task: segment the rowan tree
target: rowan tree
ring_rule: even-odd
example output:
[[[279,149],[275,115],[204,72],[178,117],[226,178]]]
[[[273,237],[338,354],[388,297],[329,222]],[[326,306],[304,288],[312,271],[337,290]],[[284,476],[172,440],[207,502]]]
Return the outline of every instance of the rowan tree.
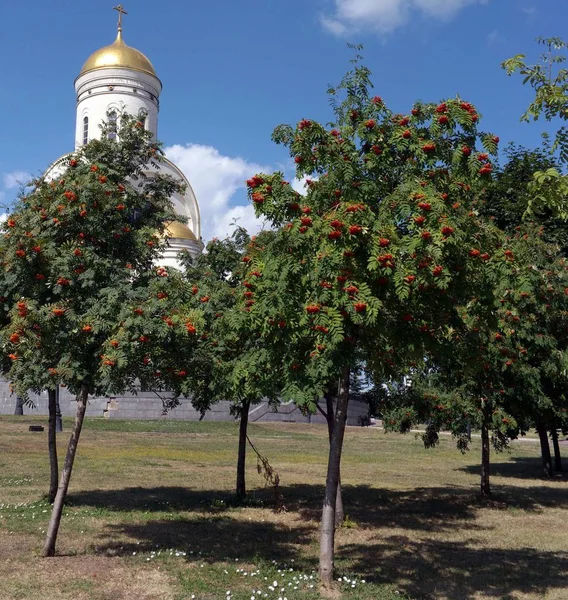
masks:
[[[521,147],[511,146],[506,150],[507,163],[496,171],[495,181],[488,189],[482,212],[495,218],[495,223],[510,235],[518,235],[518,231],[522,229],[535,239],[540,238],[550,244],[545,247],[542,243],[534,248],[529,258],[533,255],[539,256],[544,252],[539,261],[539,269],[549,270],[545,263],[554,271],[558,268],[557,261],[566,256],[568,239],[566,233],[565,222],[557,216],[555,209],[541,205],[540,210],[527,213],[527,208],[532,200],[534,184],[533,179],[535,172],[544,172],[549,169],[560,169],[557,163],[545,142],[542,148],[530,151]],[[561,471],[560,447],[558,443],[558,430],[564,427],[564,420],[550,417],[543,419],[543,415],[535,415],[531,421],[531,425],[538,426],[545,472],[551,474],[552,468],[549,445],[543,427],[548,426],[555,450],[555,469]],[[544,386],[552,396],[557,396],[557,403],[562,403],[562,394],[553,381],[543,381]],[[562,348],[563,341],[559,338],[558,342]]]
[[[477,286],[500,239],[489,221],[478,218],[476,207],[479,190],[492,173],[490,155],[496,151],[498,138],[477,132],[479,116],[473,104],[454,98],[435,104],[417,103],[408,114],[393,114],[379,96],[370,96],[369,70],[357,64],[338,87],[329,90],[334,108],[334,122],[328,126],[303,118],[295,127],[279,126],[272,135],[276,142],[288,146],[299,178],[307,177],[305,194],[296,193],[280,174],[259,174],[249,181],[249,194],[257,212],[278,228],[274,243],[243,258],[248,266],[247,280],[254,282],[254,304],[248,307],[274,357],[283,364],[283,396],[312,411],[332,380],[340,382],[329,456],[320,545],[320,578],[326,587],[333,582],[335,506],[352,368],[363,358],[376,382],[412,361],[421,360],[431,339],[444,333],[458,315],[454,309],[476,294],[484,297]]]
[[[567,284],[565,259],[558,257],[558,246],[541,241],[542,227],[526,226],[509,238],[502,249],[505,262],[499,270],[499,277],[486,283],[493,291],[495,303],[490,315],[475,300],[460,308],[462,323],[432,357],[430,370],[425,374],[413,373],[411,386],[400,393],[393,393],[383,405],[385,429],[407,431],[418,423],[429,423],[423,438],[427,448],[437,444],[439,429],[446,429],[456,437],[458,448],[464,451],[469,447],[468,426],[480,428],[482,445],[480,493],[483,498],[490,498],[490,434],[496,451],[505,448],[510,440],[525,432],[535,423],[542,438],[549,423],[563,421],[566,413],[566,400],[558,391],[566,385]],[[551,469],[549,453],[544,468]]]
[[[121,120],[119,137],[109,140],[104,127],[101,140],[94,140],[72,155],[64,172],[53,179],[40,178],[20,199],[4,224],[0,252],[2,267],[2,311],[5,320],[1,335],[3,347],[11,362],[7,375],[17,394],[26,399],[29,390],[53,389],[58,383],[77,395],[77,412],[43,550],[45,556],[54,555],[56,538],[89,395],[124,390],[138,374],[142,340],[133,340],[112,352],[113,341],[123,326],[124,306],[149,296],[162,279],[153,266],[165,242],[160,236],[168,222],[176,218],[169,197],[181,188],[177,181],[162,174],[146,175],[160,160],[160,146],[137,120],[124,115]],[[146,321],[161,320],[160,310],[147,314]],[[120,377],[110,375],[115,367]]]
[[[237,227],[231,237],[223,240],[215,239],[208,244],[205,253],[185,261],[185,276],[191,291],[193,305],[201,310],[203,317],[203,332],[192,355],[192,367],[188,374],[188,388],[193,406],[204,413],[216,402],[228,399],[231,403],[231,413],[240,420],[236,483],[236,499],[242,501],[246,495],[246,481],[245,477],[248,419],[250,407],[264,400],[278,404],[279,378],[279,365],[268,362],[271,358],[247,311],[235,311],[239,300],[250,306],[253,294],[251,290],[252,284],[243,277],[244,270],[243,255],[258,244],[268,243],[272,233],[264,232],[251,239],[243,228]]]
[[[57,490],[59,476],[57,452],[57,438],[56,425],[57,415],[56,392],[56,386],[50,386],[46,389],[48,397],[48,452],[50,467],[50,476],[49,487],[47,497],[50,503],[54,501]],[[11,367],[11,362],[6,351],[1,354],[0,373],[4,374],[8,373]],[[23,414],[23,408],[25,404],[32,404],[29,398],[25,399],[16,394],[16,414]],[[36,292],[40,291],[44,291],[44,296],[36,298],[40,306],[50,301],[51,290],[45,288],[42,290],[38,290],[36,285]],[[7,288],[2,292],[5,294],[1,299],[5,309],[10,306],[19,296],[8,299],[7,294],[11,291]],[[9,322],[9,314],[3,309],[0,313],[0,330],[6,326]],[[8,227],[11,229],[15,228],[15,223],[12,218]],[[19,334],[16,331],[12,338],[14,340],[19,338]],[[0,243],[4,243],[9,238],[4,238]],[[23,187],[22,192],[26,189]]]

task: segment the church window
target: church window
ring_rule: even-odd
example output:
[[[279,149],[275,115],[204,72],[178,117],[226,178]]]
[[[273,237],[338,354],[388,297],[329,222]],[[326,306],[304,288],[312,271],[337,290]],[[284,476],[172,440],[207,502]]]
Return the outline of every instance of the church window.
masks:
[[[140,109],[138,116],[138,119],[141,124],[142,122],[142,129],[146,129],[148,111],[144,109]]]
[[[113,111],[109,113],[108,118],[109,116],[108,138],[112,140],[115,140],[117,136],[117,115],[116,111]]]
[[[88,140],[89,119],[86,115],[83,120],[83,145],[87,144]]]

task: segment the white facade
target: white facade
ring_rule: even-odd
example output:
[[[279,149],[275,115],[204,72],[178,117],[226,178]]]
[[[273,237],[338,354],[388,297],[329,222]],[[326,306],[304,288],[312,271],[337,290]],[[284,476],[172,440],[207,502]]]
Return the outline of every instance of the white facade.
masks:
[[[103,121],[108,121],[108,113],[114,110],[118,116],[122,111],[145,120],[145,128],[151,132],[157,137],[158,125],[159,96],[162,86],[159,79],[149,74],[123,67],[94,69],[81,74],[75,81],[75,87],[77,98],[75,148],[79,149],[87,140],[100,138],[100,126]]]
[[[158,136],[159,97],[162,90],[162,85],[147,57],[137,50],[126,45],[122,38],[122,31],[120,27],[115,42],[94,52],[87,60],[75,82],[75,89],[77,97],[75,144],[76,151],[91,139],[99,139],[101,135],[100,124],[117,119],[117,134],[121,113],[125,112],[140,119],[144,124],[145,129]],[[168,246],[159,264],[179,268],[177,255],[185,249],[193,255],[202,253],[201,228],[198,202],[189,182],[179,168],[166,158],[159,165],[159,173],[170,175],[184,184],[186,191],[182,194],[175,194],[171,199],[175,212],[187,219],[187,225],[172,223],[168,228]],[[56,160],[46,172],[45,178],[53,179],[66,169],[73,154],[69,153]],[[158,171],[152,166],[148,174]]]

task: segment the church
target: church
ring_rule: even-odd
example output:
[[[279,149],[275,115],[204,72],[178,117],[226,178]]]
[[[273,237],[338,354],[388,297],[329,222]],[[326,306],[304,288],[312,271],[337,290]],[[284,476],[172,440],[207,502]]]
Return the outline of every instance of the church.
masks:
[[[101,135],[100,125],[104,121],[109,124],[112,136],[116,136],[120,114],[124,112],[137,117],[146,129],[158,138],[159,101],[162,85],[150,60],[140,51],[127,45],[123,40],[122,23],[125,11],[120,3],[115,9],[119,15],[117,36],[114,42],[97,50],[88,57],[75,80],[76,104],[75,150]],[[177,267],[177,257],[183,249],[194,255],[201,252],[204,246],[201,237],[199,206],[194,192],[185,174],[172,162],[165,157],[160,165],[160,172],[181,181],[186,191],[171,198],[176,213],[187,219],[187,225],[179,222],[171,222],[167,229],[168,244],[160,265]],[[45,173],[47,179],[55,178],[66,168],[73,152],[64,155],[54,162]]]
[[[76,104],[75,150],[101,135],[100,124],[104,121],[110,124],[111,135],[119,135],[118,122],[121,111],[137,116],[147,130],[158,138],[159,98],[163,86],[150,60],[140,51],[127,45],[123,38],[122,26],[123,16],[126,12],[120,4],[114,8],[119,13],[117,37],[114,42],[97,50],[88,57],[75,80]],[[190,401],[184,399],[179,407],[164,413],[161,399],[152,392],[139,391],[135,396],[89,398],[86,416],[114,418],[140,418],[144,419],[167,418],[194,420],[233,420],[230,410],[232,404],[227,401],[217,403],[203,416],[193,408]],[[185,186],[185,193],[176,195],[171,199],[176,213],[187,219],[187,224],[172,221],[167,228],[168,244],[159,264],[177,268],[179,253],[185,250],[195,255],[203,251],[204,245],[201,238],[201,227],[198,201],[187,178],[173,162],[165,158],[160,164],[160,171],[182,181]],[[249,421],[325,422],[321,414],[303,415],[293,403],[281,404],[276,411],[265,401],[250,409]],[[17,398],[11,394],[9,382],[0,378],[0,414],[14,414]],[[48,415],[47,392],[40,394],[29,393],[35,407],[24,407],[25,414]],[[354,399],[349,406],[348,425],[357,425],[361,416],[367,415],[369,406]],[[66,167],[74,152],[69,152],[57,159],[47,170],[44,176],[49,179],[56,178]],[[75,398],[62,388],[60,392],[60,409],[64,416],[76,414]],[[117,125],[113,133],[113,122]]]

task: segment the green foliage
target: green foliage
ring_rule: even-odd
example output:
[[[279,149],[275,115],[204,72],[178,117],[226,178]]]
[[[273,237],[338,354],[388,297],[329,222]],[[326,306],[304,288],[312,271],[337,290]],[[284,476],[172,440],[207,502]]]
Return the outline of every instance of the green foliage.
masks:
[[[501,229],[511,233],[529,217],[528,209],[533,197],[532,184],[535,172],[544,172],[557,166],[547,148],[531,150],[511,143],[504,151],[506,162],[502,167],[497,168],[493,182],[488,187],[480,211],[483,215],[493,219],[495,224]],[[566,246],[567,242],[564,224],[562,220],[555,218],[553,210],[542,205],[539,212],[531,215],[531,221],[545,226],[544,237],[547,241],[558,243],[562,246]]]
[[[123,115],[118,140],[110,140],[104,127],[101,140],[94,140],[72,155],[63,173],[34,181],[28,192],[23,194],[3,225],[0,243],[1,279],[0,319],[3,327],[0,333],[6,374],[19,395],[26,398],[28,388],[37,391],[60,384],[77,393],[85,384],[90,393],[118,392],[133,384],[141,352],[140,341],[126,335],[133,327],[131,315],[125,314],[133,303],[147,301],[163,283],[161,271],[153,266],[165,244],[162,234],[167,223],[177,218],[169,199],[173,193],[183,191],[178,181],[155,171],[161,159],[160,145],[131,118]],[[145,317],[145,326],[155,330],[162,317],[159,303],[154,301]],[[114,338],[121,342],[115,349],[110,344]]]
[[[198,338],[196,347],[191,356],[192,365],[188,372],[188,385],[194,406],[203,412],[219,399],[233,401],[233,413],[239,415],[243,405],[255,404],[264,399],[277,403],[278,399],[279,384],[278,365],[273,364],[261,335],[261,329],[251,313],[237,309],[240,303],[249,304],[254,294],[251,290],[252,284],[244,279],[245,264],[242,259],[248,251],[255,248],[257,244],[269,243],[271,233],[265,232],[251,240],[244,229],[237,227],[230,238],[223,240],[214,239],[207,246],[205,253],[194,258],[185,256],[185,279],[191,290],[190,304],[203,315],[203,334]]]
[[[468,446],[465,431],[468,424],[474,427],[488,426],[492,431],[495,448],[502,449],[508,440],[525,432],[534,421],[562,423],[567,417],[566,398],[562,391],[566,386],[568,314],[568,278],[565,259],[558,257],[558,248],[541,240],[542,229],[530,229],[517,232],[507,243],[508,261],[498,280],[493,283],[495,294],[494,319],[488,320],[473,302],[463,308],[462,327],[456,329],[448,340],[447,351],[438,353],[435,368],[423,373],[415,373],[411,389],[395,390],[384,400],[384,411],[387,428],[406,431],[415,424],[426,421],[430,424],[424,441],[428,447],[435,443],[439,429],[443,428],[453,432],[462,451]]]
[[[521,118],[525,121],[538,120],[542,115],[548,122],[558,118],[562,122],[568,121],[568,69],[562,67],[566,61],[565,51],[568,44],[559,38],[540,38],[536,40],[548,50],[541,57],[541,63],[527,65],[524,54],[517,55],[505,61],[502,65],[509,75],[517,72],[524,77],[523,84],[528,84],[534,89],[535,97]],[[564,220],[568,219],[568,209],[566,205],[566,199],[568,195],[568,185],[565,174],[555,167],[550,167],[545,170],[537,171],[530,189],[532,194],[527,207],[528,214],[545,210],[553,211],[555,215]],[[557,131],[552,149],[558,152],[559,161],[565,165],[568,161],[568,127],[561,125]]]
[[[342,369],[363,363],[372,379],[381,382],[405,373],[411,364],[422,361],[460,316],[456,308],[475,297],[479,305],[487,307],[491,300],[491,288],[484,285],[498,274],[507,258],[498,250],[500,235],[490,221],[479,218],[483,189],[492,181],[490,156],[497,151],[498,137],[477,131],[479,116],[474,106],[458,98],[437,103],[416,103],[408,115],[393,114],[379,96],[370,97],[370,72],[357,61],[340,85],[329,90],[335,121],[327,126],[304,118],[296,126],[282,125],[274,129],[273,140],[288,147],[296,166],[296,177],[307,177],[305,195],[294,191],[281,173],[256,175],[247,182],[257,215],[268,219],[277,230],[270,244],[250,251],[246,257],[247,279],[253,285],[254,303],[243,307],[263,329],[263,337],[274,362],[283,364],[283,394],[310,410]]]
[[[503,62],[502,66],[509,76],[517,72],[523,76],[523,83],[531,86],[535,93],[535,98],[522,116],[523,121],[537,120],[542,116],[549,121],[559,117],[562,121],[568,120],[568,69],[560,67],[566,63],[565,49],[568,48],[568,44],[559,38],[537,38],[538,43],[546,47],[546,51],[540,58],[540,63],[530,65],[526,63],[524,54],[517,55]],[[563,125],[557,132],[554,149],[558,149],[560,158],[564,163],[568,162],[568,130]]]

